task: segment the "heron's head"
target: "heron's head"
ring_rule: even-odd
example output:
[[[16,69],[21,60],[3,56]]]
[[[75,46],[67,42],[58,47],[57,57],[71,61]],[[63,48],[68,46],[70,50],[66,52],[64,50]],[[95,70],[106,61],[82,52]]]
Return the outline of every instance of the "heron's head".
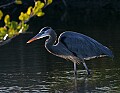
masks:
[[[50,36],[50,34],[52,30],[52,28],[50,27],[45,27],[41,29],[39,33],[27,42],[28,43],[30,43],[38,39],[48,36]]]

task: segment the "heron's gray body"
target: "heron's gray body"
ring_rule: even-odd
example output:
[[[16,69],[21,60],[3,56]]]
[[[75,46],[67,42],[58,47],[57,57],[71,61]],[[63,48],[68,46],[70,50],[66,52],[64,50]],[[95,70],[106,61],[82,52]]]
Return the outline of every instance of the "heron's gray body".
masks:
[[[57,36],[54,30],[50,27],[45,27],[43,28],[42,28],[38,34],[30,40],[27,42],[29,43],[37,39],[43,38],[44,37],[49,36],[49,40],[48,38],[45,42],[45,48],[51,53],[57,56],[61,57],[65,59],[71,60],[74,64],[74,69],[76,73],[76,63],[78,63],[82,62],[88,73],[89,75],[89,71],[84,61],[84,60],[88,60],[96,57],[101,57],[106,56],[113,57],[112,51],[108,48],[105,46],[104,46],[95,40],[87,36],[76,32],[68,31],[64,32],[59,36],[58,41],[56,44]]]
[[[68,59],[74,62],[77,61],[77,63],[81,61],[79,60],[88,60],[93,58],[98,57],[108,56],[113,57],[111,50],[109,49],[105,46],[104,46],[95,40],[85,35],[78,33],[70,31],[65,31],[67,32],[64,32],[60,35],[58,39],[58,42],[55,46],[54,44],[56,40],[56,36],[55,32],[51,34],[53,35],[50,36],[54,36],[49,38],[50,39],[49,42],[47,40],[46,45],[46,49],[50,52],[55,55],[63,58]],[[50,45],[51,44],[53,45]]]

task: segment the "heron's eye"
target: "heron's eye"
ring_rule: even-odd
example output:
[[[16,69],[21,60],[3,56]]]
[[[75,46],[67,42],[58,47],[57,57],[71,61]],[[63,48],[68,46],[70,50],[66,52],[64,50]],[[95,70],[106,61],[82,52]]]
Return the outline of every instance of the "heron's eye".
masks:
[[[42,31],[41,34],[48,34],[50,32],[48,31]]]

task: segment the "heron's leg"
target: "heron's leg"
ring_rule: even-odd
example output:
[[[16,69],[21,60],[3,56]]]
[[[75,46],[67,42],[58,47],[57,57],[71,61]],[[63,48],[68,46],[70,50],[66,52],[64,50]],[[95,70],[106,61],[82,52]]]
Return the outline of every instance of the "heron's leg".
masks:
[[[90,72],[85,62],[83,60],[82,62],[84,66],[87,71],[87,74],[90,75]]]
[[[75,90],[77,90],[77,72],[76,65],[77,65],[75,61],[74,64],[74,80],[75,86]]]
[[[74,74],[75,78],[77,75],[76,63],[75,61],[74,63]]]

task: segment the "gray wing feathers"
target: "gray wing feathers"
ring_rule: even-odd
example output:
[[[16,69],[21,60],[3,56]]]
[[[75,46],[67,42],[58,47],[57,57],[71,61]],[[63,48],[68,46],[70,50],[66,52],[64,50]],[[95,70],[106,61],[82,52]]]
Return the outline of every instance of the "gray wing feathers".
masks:
[[[69,32],[65,32],[61,34],[59,38],[59,42],[63,43],[67,48],[68,49],[78,57],[81,58],[85,58],[83,59],[87,58],[91,58],[96,56],[97,57],[101,56],[99,55],[104,55],[108,56],[113,57],[111,50],[101,44],[95,40],[85,35],[79,33],[73,32],[67,31]]]

